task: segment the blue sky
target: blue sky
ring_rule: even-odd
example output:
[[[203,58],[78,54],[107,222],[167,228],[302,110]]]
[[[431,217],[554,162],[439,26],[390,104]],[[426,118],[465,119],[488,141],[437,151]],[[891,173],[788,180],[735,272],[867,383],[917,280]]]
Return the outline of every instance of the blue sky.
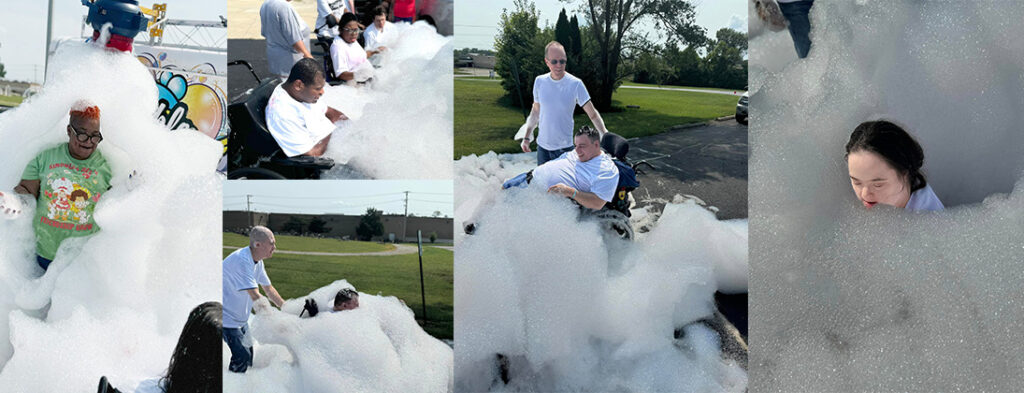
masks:
[[[0,0],[0,60],[7,70],[7,79],[42,82],[45,59],[46,37],[46,25],[48,0]],[[222,0],[160,0],[164,3],[168,3],[168,18],[216,21],[222,15],[226,16],[226,2]],[[81,4],[81,0],[53,0],[53,39],[65,37],[79,37],[83,18],[86,14],[87,8]],[[150,7],[156,2],[142,0],[139,5]]]
[[[381,180],[319,180],[251,181],[225,181],[223,189],[224,195],[224,210],[246,210],[246,195],[252,195],[253,211],[289,213],[360,215],[370,206],[389,214],[403,214],[405,191],[409,191],[409,212],[418,216],[430,216],[435,211],[440,211],[442,216],[453,217],[453,182],[449,180],[405,180],[401,181]]]
[[[494,35],[498,32],[497,27],[501,12],[506,8],[511,9],[515,6],[512,0],[470,1],[464,0],[455,0],[455,48],[474,48],[493,49]],[[695,0],[696,10],[696,23],[707,30],[709,36],[713,37],[715,32],[722,27],[729,27],[743,32],[747,32],[747,0]],[[581,2],[580,0],[567,2],[558,0],[533,0],[540,14],[540,24],[553,26],[562,8],[571,14]],[[653,31],[652,26],[640,26],[648,31]]]

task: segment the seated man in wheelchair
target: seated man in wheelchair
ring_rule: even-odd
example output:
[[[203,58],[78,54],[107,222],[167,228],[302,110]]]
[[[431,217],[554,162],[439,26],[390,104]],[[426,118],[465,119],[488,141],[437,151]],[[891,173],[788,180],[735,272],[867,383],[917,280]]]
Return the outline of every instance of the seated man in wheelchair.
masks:
[[[629,222],[630,212],[630,192],[639,187],[636,166],[649,164],[642,161],[632,165],[627,162],[628,142],[620,136],[609,132],[602,137],[598,131],[588,126],[583,126],[576,133],[574,139],[575,149],[528,172],[523,173],[504,182],[501,189],[526,188],[531,182],[537,182],[551,192],[571,199],[580,206],[584,217],[596,219],[609,230],[626,240],[632,239],[633,231]],[[464,233],[474,234],[477,229],[477,223],[471,220],[463,223]]]
[[[574,137],[575,149],[539,166],[532,171],[532,182],[539,182],[551,193],[558,194],[571,199],[587,209],[600,210],[613,199],[619,181],[619,170],[610,156],[602,151],[600,132],[590,127],[584,126],[579,129]]]
[[[286,81],[274,89],[266,108],[266,120],[267,128],[283,152],[289,157],[304,155],[318,157],[324,154],[332,132],[337,127],[333,124],[340,120],[347,120],[346,116],[336,109],[329,107],[318,99],[323,95],[326,82],[325,75],[319,63],[315,59],[304,58],[294,64]]]

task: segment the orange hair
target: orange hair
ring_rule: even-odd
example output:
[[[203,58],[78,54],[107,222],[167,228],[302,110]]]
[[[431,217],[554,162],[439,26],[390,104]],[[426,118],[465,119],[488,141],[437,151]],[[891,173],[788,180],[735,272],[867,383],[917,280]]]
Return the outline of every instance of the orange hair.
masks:
[[[76,117],[88,119],[99,119],[100,115],[100,109],[96,106],[84,101],[77,101],[72,107],[69,113],[71,116]]]

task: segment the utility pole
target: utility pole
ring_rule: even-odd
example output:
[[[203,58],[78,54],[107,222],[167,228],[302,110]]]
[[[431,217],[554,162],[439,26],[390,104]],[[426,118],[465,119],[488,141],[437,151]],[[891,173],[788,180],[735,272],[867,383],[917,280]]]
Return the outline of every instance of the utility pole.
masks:
[[[252,195],[247,195],[247,210],[249,225],[250,228],[254,226],[253,224],[253,220],[251,206],[251,199]]]
[[[405,211],[403,224],[403,228],[402,237],[400,241],[404,241],[406,238],[407,225],[408,215],[408,197],[409,191],[405,191]]]
[[[50,55],[50,49],[51,37],[53,14],[53,0],[49,0],[48,3],[47,31],[45,46],[44,69],[44,80],[45,78],[45,73],[48,68],[48,62]],[[36,75],[36,79],[38,82],[38,78]]]

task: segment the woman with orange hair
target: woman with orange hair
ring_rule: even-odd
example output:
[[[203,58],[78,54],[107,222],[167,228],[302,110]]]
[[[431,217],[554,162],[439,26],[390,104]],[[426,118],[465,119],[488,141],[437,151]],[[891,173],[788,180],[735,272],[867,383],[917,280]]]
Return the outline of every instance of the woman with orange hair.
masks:
[[[30,195],[37,200],[33,227],[36,237],[37,262],[45,271],[56,255],[60,245],[67,238],[89,235],[99,230],[93,218],[95,204],[110,187],[111,169],[97,148],[103,137],[100,131],[100,108],[85,101],[78,101],[72,106],[67,127],[68,141],[43,151],[28,163],[20,181],[13,191],[18,194]],[[13,193],[0,193],[0,210],[10,217],[20,214],[22,203]],[[79,190],[85,190],[79,194],[89,195],[88,201],[78,201],[76,214],[70,214],[73,204],[72,194]]]

